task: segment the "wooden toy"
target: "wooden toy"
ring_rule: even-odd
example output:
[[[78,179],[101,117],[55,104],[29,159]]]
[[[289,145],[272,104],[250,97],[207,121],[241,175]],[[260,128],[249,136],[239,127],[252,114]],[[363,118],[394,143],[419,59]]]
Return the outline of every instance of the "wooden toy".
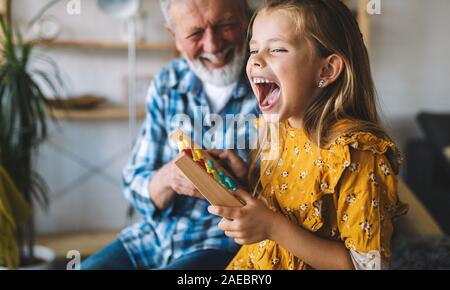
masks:
[[[197,189],[212,205],[234,207],[242,207],[245,203],[233,195],[232,192],[238,190],[237,183],[225,169],[205,150],[200,147],[179,129],[176,129],[170,136],[171,140],[177,143],[181,155],[173,162],[194,185]]]

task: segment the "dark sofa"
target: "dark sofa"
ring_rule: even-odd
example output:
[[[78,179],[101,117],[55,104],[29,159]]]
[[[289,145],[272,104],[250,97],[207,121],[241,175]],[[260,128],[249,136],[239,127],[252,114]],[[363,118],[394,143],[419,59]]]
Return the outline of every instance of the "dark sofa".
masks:
[[[450,146],[450,114],[442,114],[420,113],[417,120],[424,134],[425,138],[408,142],[405,153],[406,165],[406,182],[411,188],[447,234],[450,234],[450,160],[444,155],[444,150]]]

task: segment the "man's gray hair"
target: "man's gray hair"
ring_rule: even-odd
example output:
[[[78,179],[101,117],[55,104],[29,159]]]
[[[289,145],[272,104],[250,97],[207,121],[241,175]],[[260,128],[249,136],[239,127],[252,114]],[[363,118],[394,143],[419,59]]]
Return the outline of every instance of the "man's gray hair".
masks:
[[[163,15],[166,22],[166,23],[170,24],[171,22],[170,10],[172,2],[172,0],[160,0],[160,4]]]
[[[172,25],[172,21],[170,11],[172,3],[175,0],[160,0],[160,6],[164,17],[167,24]],[[243,11],[246,16],[249,16],[249,7],[247,1],[248,0],[240,0],[240,2],[243,7]]]

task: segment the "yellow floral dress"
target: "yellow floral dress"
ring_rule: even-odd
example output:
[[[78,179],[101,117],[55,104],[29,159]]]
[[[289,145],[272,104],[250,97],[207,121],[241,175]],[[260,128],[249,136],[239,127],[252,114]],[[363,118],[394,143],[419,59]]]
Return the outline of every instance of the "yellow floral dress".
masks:
[[[399,201],[397,194],[397,182],[393,162],[399,163],[400,158],[389,158],[387,153],[398,152],[394,144],[368,133],[361,132],[343,135],[339,138],[327,149],[320,149],[308,139],[304,132],[286,125],[285,146],[275,170],[261,172],[262,194],[271,209],[282,213],[286,218],[307,230],[327,239],[343,242],[349,251],[356,269],[388,269],[390,254],[390,242],[393,230],[392,218],[406,212],[406,206]],[[228,266],[228,270],[253,269],[271,270],[280,269],[313,269],[311,267],[271,240],[266,240],[259,243],[243,246]],[[260,166],[264,170],[265,162]],[[398,153],[392,155],[398,157]]]

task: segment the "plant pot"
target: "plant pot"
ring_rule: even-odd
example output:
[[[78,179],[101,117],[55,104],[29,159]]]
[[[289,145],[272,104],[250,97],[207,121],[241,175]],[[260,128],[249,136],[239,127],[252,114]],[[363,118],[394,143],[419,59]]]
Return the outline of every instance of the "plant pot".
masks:
[[[56,253],[51,249],[50,248],[38,245],[34,245],[34,255],[36,260],[39,261],[37,264],[30,265],[22,267],[23,266],[19,267],[19,270],[51,270],[53,265],[56,258]],[[24,247],[24,254],[27,255],[28,253],[28,248]]]

